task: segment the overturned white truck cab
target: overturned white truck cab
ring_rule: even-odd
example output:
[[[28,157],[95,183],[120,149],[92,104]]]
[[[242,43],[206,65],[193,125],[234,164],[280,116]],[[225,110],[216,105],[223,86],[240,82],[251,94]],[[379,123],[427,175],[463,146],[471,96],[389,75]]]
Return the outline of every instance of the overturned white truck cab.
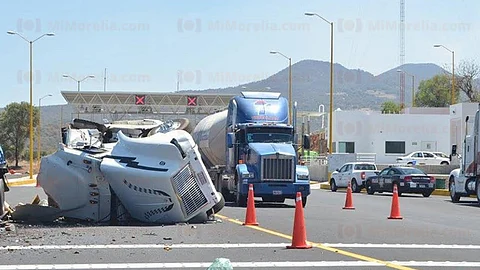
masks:
[[[175,130],[164,133],[157,133],[147,137],[137,138],[129,138],[120,131],[118,135],[118,142],[107,148],[95,148],[91,147],[71,148],[61,144],[57,152],[42,158],[39,173],[37,177],[38,184],[43,188],[48,197],[49,207],[54,207],[60,216],[100,223],[105,222],[134,220],[142,222],[167,224],[208,220],[209,216],[221,210],[224,205],[224,198],[215,188],[202,161],[196,145],[189,133],[183,130]]]

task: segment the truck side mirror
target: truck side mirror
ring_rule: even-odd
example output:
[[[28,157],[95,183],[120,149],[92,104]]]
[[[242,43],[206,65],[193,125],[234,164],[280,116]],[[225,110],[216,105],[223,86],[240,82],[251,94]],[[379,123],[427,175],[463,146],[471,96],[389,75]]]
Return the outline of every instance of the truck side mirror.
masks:
[[[303,149],[310,149],[310,138],[308,134],[305,134],[303,137]]]
[[[457,155],[457,145],[452,145],[451,153],[449,157],[449,160],[452,161],[452,157]]]
[[[235,134],[233,133],[227,133],[227,148],[233,148],[233,146],[235,139]]]

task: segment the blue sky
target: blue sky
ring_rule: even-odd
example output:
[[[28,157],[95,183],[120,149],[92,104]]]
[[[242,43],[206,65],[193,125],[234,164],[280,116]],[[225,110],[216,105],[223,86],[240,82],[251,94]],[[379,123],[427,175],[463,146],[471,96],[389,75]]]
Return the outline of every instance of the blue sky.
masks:
[[[0,25],[4,34],[0,34],[0,75],[4,96],[0,102],[1,108],[9,103],[29,100],[28,79],[29,63],[28,44],[18,36],[5,33],[12,29],[31,41],[44,33],[55,32],[55,37],[43,37],[33,45],[34,103],[38,104],[38,98],[48,94],[54,95],[42,100],[42,105],[65,104],[60,90],[77,90],[77,83],[69,78],[62,78],[62,74],[67,74],[79,80],[89,75],[97,76],[81,83],[81,91],[103,91],[103,71],[107,68],[107,91],[160,92],[175,92],[178,73],[182,89],[203,89],[232,86],[268,77],[287,66],[287,60],[278,55],[268,54],[272,50],[277,50],[290,57],[294,63],[306,59],[330,61],[330,26],[319,18],[303,16],[305,11],[315,12],[334,23],[335,47],[334,61],[350,68],[361,68],[376,75],[399,64],[399,1],[386,0],[290,1],[285,0],[241,1],[109,1],[31,1],[20,0],[4,2],[0,13]],[[451,54],[446,50],[433,48],[432,44],[439,43],[455,51],[456,61],[464,59],[478,59],[480,1],[473,0],[455,1],[441,0],[406,1],[405,9],[406,23],[406,63],[430,62],[443,66],[451,63]]]

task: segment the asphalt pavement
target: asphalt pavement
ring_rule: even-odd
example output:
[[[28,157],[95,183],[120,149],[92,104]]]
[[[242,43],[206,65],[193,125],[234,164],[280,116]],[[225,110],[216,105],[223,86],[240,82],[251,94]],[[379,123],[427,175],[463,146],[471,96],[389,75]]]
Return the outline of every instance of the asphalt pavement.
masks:
[[[304,210],[307,238],[314,247],[310,249],[285,249],[290,245],[295,211],[293,200],[287,200],[285,204],[256,204],[256,215],[259,226],[242,226],[246,209],[227,205],[217,216],[217,221],[204,224],[180,224],[173,226],[112,226],[77,223],[48,225],[28,224],[15,224],[15,231],[0,233],[0,269],[173,269],[206,269],[217,258],[228,258],[236,269],[271,269],[275,268],[292,269],[310,268],[355,269],[451,269],[479,269],[480,259],[477,255],[480,249],[479,208],[474,198],[462,198],[462,203],[452,204],[446,196],[433,196],[427,199],[417,195],[402,195],[399,200],[402,220],[389,220],[392,197],[389,193],[372,195],[362,194],[353,194],[354,210],[344,210],[345,191],[333,192],[313,189]],[[14,187],[5,195],[12,206],[20,202],[30,203],[35,195],[39,194],[42,199],[46,197],[41,188],[29,187]]]

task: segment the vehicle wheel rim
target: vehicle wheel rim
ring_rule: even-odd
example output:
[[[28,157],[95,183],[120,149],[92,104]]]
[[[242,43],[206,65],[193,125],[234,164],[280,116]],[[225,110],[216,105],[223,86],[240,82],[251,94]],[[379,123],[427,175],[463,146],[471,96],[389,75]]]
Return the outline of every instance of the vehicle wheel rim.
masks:
[[[453,181],[450,185],[450,193],[452,200],[455,196],[455,185]]]
[[[356,181],[352,181],[352,186],[351,184],[352,190],[356,190],[357,188],[356,184],[357,186]]]
[[[370,184],[368,182],[367,187],[367,189],[370,193],[372,190],[372,188]]]

